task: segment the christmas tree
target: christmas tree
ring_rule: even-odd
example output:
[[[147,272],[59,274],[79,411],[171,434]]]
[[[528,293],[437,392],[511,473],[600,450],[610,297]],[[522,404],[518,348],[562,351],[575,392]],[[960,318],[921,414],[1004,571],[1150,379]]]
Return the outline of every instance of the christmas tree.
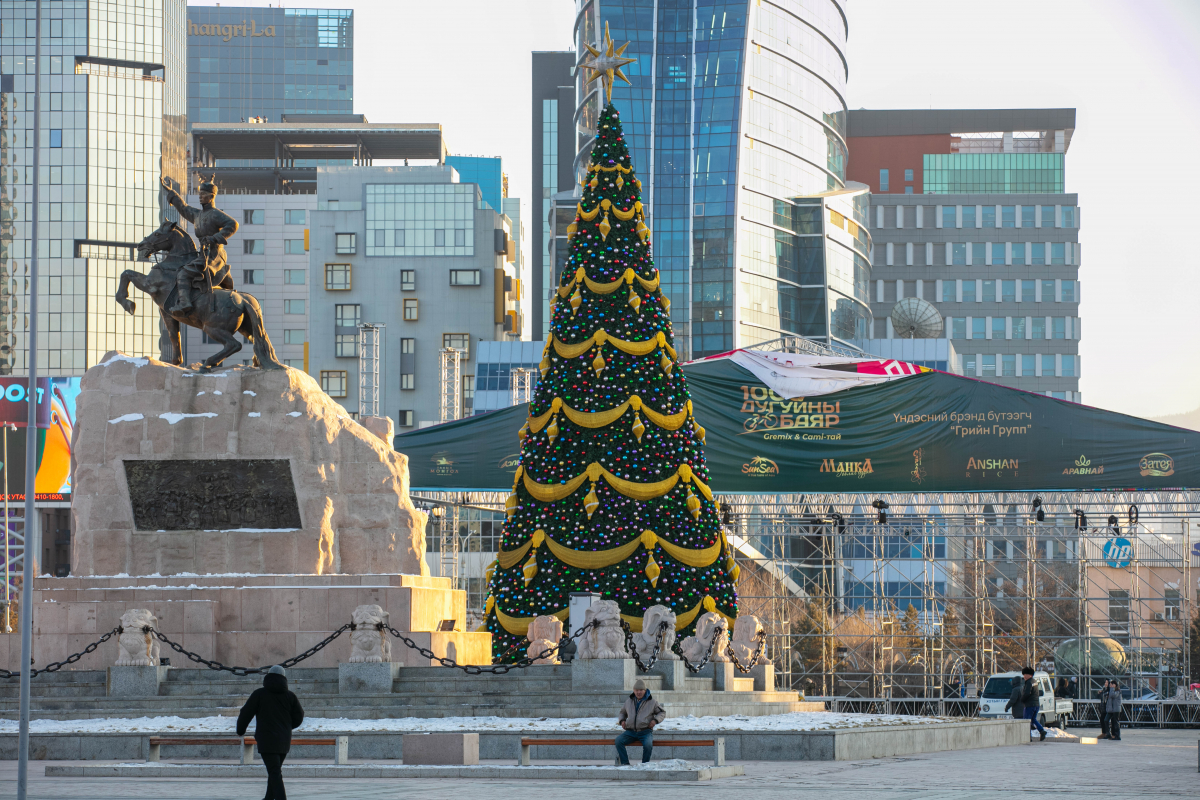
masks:
[[[645,225],[640,182],[633,171],[617,110],[609,103],[601,114],[576,220],[569,228],[569,256],[551,305],[552,321],[529,417],[521,432],[521,460],[508,502],[500,555],[491,572],[485,624],[493,634],[493,652],[512,662],[524,654],[524,634],[533,616],[554,614],[566,623],[570,592],[594,592],[618,603],[627,622],[637,631],[646,608],[659,603],[675,612],[681,637],[689,633],[702,612],[716,610],[732,621],[737,612],[736,568],[722,529],[703,453],[704,431],[693,416],[686,380],[678,366],[666,296],[651,257],[650,229]],[[615,60],[610,39],[607,56]]]

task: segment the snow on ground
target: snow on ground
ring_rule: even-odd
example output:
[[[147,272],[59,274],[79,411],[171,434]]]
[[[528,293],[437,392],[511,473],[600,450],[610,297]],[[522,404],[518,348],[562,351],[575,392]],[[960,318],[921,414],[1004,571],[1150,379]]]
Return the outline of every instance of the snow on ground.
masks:
[[[297,733],[336,732],[384,732],[409,733],[465,731],[494,732],[552,732],[575,731],[616,732],[620,730],[615,717],[569,718],[512,718],[485,716],[481,717],[354,719],[307,717]],[[949,718],[819,712],[797,712],[785,714],[764,716],[686,716],[667,719],[655,729],[660,732],[683,731],[798,731],[844,729],[883,726],[916,725],[963,720]],[[234,733],[236,718],[219,716],[194,718],[163,717],[113,718],[66,720],[31,720],[31,731],[35,733]],[[0,720],[0,734],[17,732],[18,723],[14,720]]]
[[[1063,739],[1069,741],[1078,741],[1079,737],[1071,734],[1061,729],[1046,727],[1047,739]],[[1038,735],[1037,730],[1030,730],[1031,739],[1037,739]]]

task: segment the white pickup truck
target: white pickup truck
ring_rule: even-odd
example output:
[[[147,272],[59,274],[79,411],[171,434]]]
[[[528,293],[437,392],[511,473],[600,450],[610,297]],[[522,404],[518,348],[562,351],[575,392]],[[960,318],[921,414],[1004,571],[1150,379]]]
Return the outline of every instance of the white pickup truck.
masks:
[[[979,700],[979,718],[994,718],[1011,716],[1011,711],[1004,710],[1011,696],[1014,679],[1021,678],[1021,672],[995,673],[989,677]],[[1039,720],[1045,725],[1056,726],[1065,729],[1073,712],[1073,701],[1069,698],[1055,698],[1048,673],[1040,671],[1034,674],[1034,679],[1040,691],[1039,706]]]

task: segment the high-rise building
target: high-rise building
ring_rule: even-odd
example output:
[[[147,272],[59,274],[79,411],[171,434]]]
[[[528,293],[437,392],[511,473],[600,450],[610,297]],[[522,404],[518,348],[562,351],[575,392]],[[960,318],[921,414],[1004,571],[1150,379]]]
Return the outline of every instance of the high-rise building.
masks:
[[[159,313],[148,297],[137,298],[137,313],[129,316],[113,300],[121,271],[135,267],[135,245],[158,226],[163,217],[178,218],[162,201],[159,178],[163,174],[179,186],[186,177],[186,79],[185,6],[183,0],[130,4],[106,0],[43,3],[42,40],[42,104],[39,255],[39,368],[54,375],[78,375],[114,348],[136,356],[158,354]],[[27,296],[25,286],[34,245],[31,238],[35,4],[24,2],[0,3],[0,265],[0,375],[26,372]]]
[[[281,122],[285,114],[350,114],[353,110],[353,11],[349,9],[276,8],[217,6],[187,6],[187,26],[188,118],[191,123],[244,122],[260,116],[273,123]]]
[[[529,294],[531,298],[530,311],[533,335],[544,340],[548,336],[550,316],[548,306],[550,295],[556,285],[553,244],[554,235],[552,209],[555,193],[572,191],[575,186],[572,164],[575,149],[572,118],[575,108],[574,67],[576,54],[571,51],[534,51],[532,55],[532,185],[530,194],[533,219],[530,226],[531,253],[529,260],[532,281]]]
[[[875,340],[900,337],[893,327],[890,313],[899,299],[916,296],[932,303],[943,317],[943,335],[953,341],[962,374],[1079,402],[1080,281],[1079,207],[1077,194],[1065,192],[1065,160],[1075,126],[1075,109],[1016,109],[1012,110],[857,110],[849,113],[850,177],[871,187],[870,223],[874,239],[872,307]]]
[[[801,248],[793,223],[797,199],[846,189],[846,16],[839,0],[775,0],[757,3],[705,0],[577,0],[576,51],[583,58],[588,44],[600,49],[606,26],[615,42],[631,42],[623,54],[639,60],[624,68],[632,85],[618,84],[611,96],[620,113],[649,214],[655,261],[671,305],[677,346],[690,358],[796,334],[834,345],[865,337],[869,319],[869,233],[849,239],[818,234],[819,248]],[[576,173],[585,168],[603,99],[599,81],[588,83],[588,70],[576,74]],[[799,264],[801,252],[819,262]]]
[[[503,199],[508,196],[505,188],[507,179],[503,171],[502,159],[498,157],[450,155],[446,157],[445,163],[455,169],[464,183],[475,183],[479,188],[483,200],[495,211],[503,213]]]

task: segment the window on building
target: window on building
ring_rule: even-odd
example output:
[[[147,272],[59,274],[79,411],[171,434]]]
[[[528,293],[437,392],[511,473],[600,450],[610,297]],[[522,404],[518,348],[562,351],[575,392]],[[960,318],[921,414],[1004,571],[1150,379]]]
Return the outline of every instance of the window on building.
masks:
[[[445,229],[438,228],[433,231],[434,235],[434,247],[445,247]]]
[[[982,209],[982,227],[987,228],[995,228],[996,224],[995,205],[985,205]]]
[[[914,171],[911,169],[904,169],[904,181],[909,182],[914,181]]]
[[[418,301],[414,298],[408,298],[403,300],[403,317],[405,321],[418,321]]]
[[[62,148],[62,129],[50,129],[49,134],[49,147],[54,148]]]
[[[955,265],[966,265],[966,243],[952,243],[952,263]]]
[[[1001,302],[1010,303],[1016,302],[1016,284],[1015,280],[1000,280],[1001,288]]]
[[[442,347],[446,349],[453,349],[460,350],[463,354],[463,360],[470,359],[469,349],[470,341],[470,335],[466,333],[444,333]]]
[[[1047,338],[1046,334],[1045,317],[1032,317],[1032,339],[1039,340]]]
[[[1032,228],[1036,227],[1035,223],[1036,217],[1036,207],[1032,205],[1022,205],[1021,210],[1022,228]]]
[[[245,285],[261,285],[265,284],[265,269],[242,269],[243,276],[242,283]]]
[[[305,312],[305,300],[301,299],[289,299],[284,301],[284,311],[285,315],[303,315]]]
[[[976,299],[976,284],[975,280],[971,279],[962,281],[962,302],[967,303],[973,303]]]
[[[301,345],[306,341],[306,331],[303,329],[285,329],[284,334],[284,344]]]
[[[1041,298],[1043,303],[1055,302],[1055,281],[1044,279],[1041,282]]]
[[[356,253],[356,233],[337,233],[335,241],[336,251],[337,254],[350,254],[352,255]]]
[[[286,209],[284,222],[288,225],[304,225],[306,222],[306,209]]]
[[[1175,588],[1164,588],[1164,620],[1179,620],[1181,617],[1181,595],[1179,589]]]
[[[1006,317],[992,317],[991,324],[992,331],[991,331],[993,339],[1004,339],[1006,334]]]
[[[982,376],[986,378],[994,378],[996,375],[996,355],[982,355]]]
[[[324,282],[326,291],[347,291],[351,289],[351,264],[326,264]]]
[[[981,340],[986,338],[986,318],[982,317],[973,317],[971,321],[972,322],[972,326],[971,338]]]
[[[415,390],[415,338],[401,338],[400,368],[401,376],[401,390]]]
[[[259,225],[264,224],[265,218],[265,210],[261,209],[244,209],[243,216],[244,218],[243,223],[249,225]]]
[[[985,265],[986,257],[986,243],[980,242],[975,242],[970,244],[972,257],[972,264],[977,267]]]
[[[1023,377],[1030,377],[1035,375],[1036,369],[1036,356],[1032,354],[1021,354],[1022,374]]]
[[[481,283],[481,274],[480,270],[450,270],[450,286],[479,286]]]
[[[463,247],[466,243],[466,237],[467,231],[464,229],[456,228],[454,232],[454,243],[455,247]],[[700,204],[702,209],[704,204]]]
[[[347,396],[347,380],[348,372],[344,370],[322,370],[320,373],[320,381],[321,387],[330,397],[341,398]]]
[[[905,190],[904,193],[907,194],[912,194],[914,193],[913,188],[912,186],[905,186]]]
[[[1075,281],[1071,280],[1063,280],[1061,286],[1061,294],[1063,302],[1075,302]]]
[[[988,302],[992,303],[996,302],[996,281],[989,279],[982,281],[982,302],[988,303]]]
[[[1062,228],[1072,228],[1076,227],[1075,220],[1075,207],[1063,206],[1062,209]]]
[[[358,356],[358,326],[361,320],[361,306],[357,304],[335,304],[335,357],[349,358]]]
[[[397,416],[397,427],[410,428],[414,426],[414,410],[399,410]]]
[[[952,205],[942,206],[942,228],[955,228],[957,225],[956,207]]]
[[[1013,354],[1004,354],[1002,357],[1002,376],[1007,377],[1015,377],[1016,373],[1015,365],[1016,363],[1016,356]]]
[[[416,277],[416,270],[401,270],[401,291],[415,291]]]
[[[464,416],[469,416],[473,411],[473,405],[475,394],[475,377],[471,375],[464,375],[462,378],[462,407]]]
[[[1012,333],[1013,339],[1025,339],[1026,329],[1025,325],[1026,319],[1025,317],[1014,317],[1012,320]]]
[[[1042,370],[1042,376],[1055,376],[1056,373],[1055,358],[1054,354],[1041,354]]]
[[[1055,206],[1051,205],[1043,205],[1041,208],[1041,227],[1046,228],[1053,228],[1055,225]]]
[[[303,359],[286,359],[281,359],[285,366],[291,367],[291,368],[303,371],[305,368]]]
[[[1052,317],[1053,333],[1053,339],[1065,339],[1065,317]]]
[[[1129,622],[1130,604],[1129,592],[1122,590],[1110,590],[1108,593],[1108,615],[1110,623],[1126,624]]]
[[[992,255],[992,265],[1004,265],[1006,262],[1006,249],[1004,243],[991,243]]]
[[[265,240],[257,239],[243,239],[243,253],[249,255],[261,255],[265,254]]]
[[[1061,265],[1065,264],[1065,243],[1051,243],[1051,264],[1056,265]]]
[[[976,207],[973,205],[964,205],[962,208],[962,228],[976,228]]]
[[[941,285],[942,289],[941,297],[939,298],[941,302],[956,302],[956,282],[953,280],[943,280]]]
[[[970,376],[977,376],[976,354],[960,354],[960,369],[963,375]]]
[[[965,317],[956,317],[952,319],[952,339],[966,339],[966,321]]]
[[[1015,228],[1016,212],[1015,206],[1001,206],[1001,227],[1006,228]]]
[[[1011,243],[1012,265],[1025,265],[1025,243],[1020,242]]]
[[[403,390],[415,390],[415,373],[400,373],[401,382],[400,387]]]
[[[1045,258],[1045,243],[1031,243],[1031,261],[1032,265],[1043,265],[1046,263]]]
[[[1063,354],[1061,357],[1062,375],[1068,377],[1075,377],[1075,354]]]
[[[304,245],[304,239],[284,239],[284,253],[290,255],[304,255],[306,251]]]
[[[1029,279],[1020,279],[1021,293],[1020,302],[1034,302],[1036,297],[1035,290],[1036,281]]]
[[[889,169],[879,169],[879,192],[889,192]]]
[[[306,282],[306,270],[302,269],[284,269],[285,284],[290,285],[304,285]]]

